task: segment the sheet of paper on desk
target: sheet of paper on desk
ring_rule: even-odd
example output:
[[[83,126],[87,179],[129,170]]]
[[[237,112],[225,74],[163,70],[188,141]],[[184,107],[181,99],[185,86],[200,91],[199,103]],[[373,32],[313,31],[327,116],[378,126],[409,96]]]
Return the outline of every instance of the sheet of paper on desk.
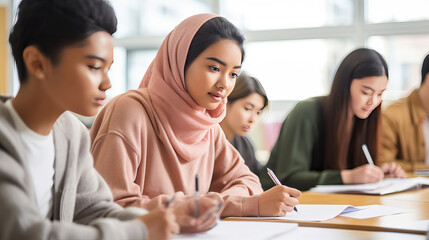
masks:
[[[414,175],[419,176],[429,176],[429,169],[418,169],[414,171]]]
[[[419,188],[423,186],[429,186],[429,178],[418,177],[418,178],[399,179],[395,179],[391,178],[385,179],[377,183],[366,184],[344,185],[319,185],[309,190],[314,192],[331,193],[351,193],[364,194],[383,195],[391,193],[399,192],[407,190]]]
[[[354,218],[359,219],[363,219],[377,217],[381,216],[398,214],[402,213],[411,212],[411,210],[400,208],[395,208],[387,206],[379,205],[369,205],[365,206],[359,206],[355,208],[361,209],[360,211],[356,211],[345,213],[344,212],[340,214],[342,216]]]
[[[429,220],[419,220],[421,221],[416,221],[412,222],[402,223],[402,224],[398,226],[394,226],[400,229],[402,228],[403,229],[416,230],[425,231],[429,231]]]
[[[236,221],[219,221],[217,225],[212,229],[208,231],[203,233],[189,234],[182,234],[174,235],[172,239],[196,239],[200,240],[211,239],[215,240],[222,239],[227,239],[236,240],[240,239],[253,240],[271,239],[277,236],[287,232],[298,227],[298,224],[294,223],[265,222]]]
[[[326,205],[300,204],[296,206],[298,211],[298,212],[292,211],[294,212],[287,213],[287,215],[283,217],[239,217],[239,219],[262,219],[260,220],[267,219],[284,220],[299,221],[323,221],[328,220],[337,216],[344,212],[344,213],[358,211],[359,211],[365,208],[357,208],[350,205]],[[236,219],[238,217],[233,217]]]

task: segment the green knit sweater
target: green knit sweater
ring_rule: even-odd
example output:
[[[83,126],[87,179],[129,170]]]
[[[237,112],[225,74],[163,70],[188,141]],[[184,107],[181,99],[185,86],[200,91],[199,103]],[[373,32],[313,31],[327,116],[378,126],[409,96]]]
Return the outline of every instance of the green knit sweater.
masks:
[[[307,190],[317,185],[326,184],[343,184],[341,179],[340,170],[334,170],[324,169],[324,147],[325,131],[322,108],[322,102],[326,97],[319,97],[309,99],[299,102],[289,114],[283,123],[278,139],[272,150],[270,158],[266,166],[273,170],[283,184],[287,186],[296,188],[302,191]],[[268,175],[262,171],[260,178],[263,188],[267,190],[275,185]]]

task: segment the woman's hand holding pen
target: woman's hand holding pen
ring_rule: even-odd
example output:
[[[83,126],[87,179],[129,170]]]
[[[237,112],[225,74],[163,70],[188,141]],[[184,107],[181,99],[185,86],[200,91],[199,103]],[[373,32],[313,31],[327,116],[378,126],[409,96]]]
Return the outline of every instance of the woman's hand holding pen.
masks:
[[[385,163],[381,165],[381,168],[384,173],[385,173],[385,177],[400,178],[407,178],[407,175],[403,169],[400,165],[395,163],[396,162],[391,162],[389,163]]]
[[[180,233],[192,233],[203,232],[208,230],[215,226],[220,215],[223,205],[223,201],[219,194],[207,194],[207,195],[199,197],[198,202],[198,210],[199,214],[198,218],[195,218],[195,201],[189,198],[174,205],[174,211],[177,221],[180,226]]]
[[[299,190],[281,185],[278,185],[266,191],[259,195],[259,200],[258,204],[259,210],[259,216],[282,216],[286,215],[286,212],[290,212],[294,210],[294,206],[295,206],[299,203],[297,198],[301,196],[301,192]]]
[[[374,165],[368,164],[367,164],[348,170],[342,170],[341,173],[342,180],[344,184],[358,184],[373,183],[381,181],[384,177],[384,174],[383,170],[379,167]]]

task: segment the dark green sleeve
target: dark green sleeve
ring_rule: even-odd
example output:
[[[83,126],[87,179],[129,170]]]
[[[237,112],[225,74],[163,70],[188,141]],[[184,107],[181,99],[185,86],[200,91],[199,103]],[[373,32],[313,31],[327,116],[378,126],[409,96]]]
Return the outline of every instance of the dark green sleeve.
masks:
[[[314,98],[298,103],[288,116],[283,123],[277,142],[272,150],[270,158],[266,166],[274,171],[277,176],[283,184],[304,191],[320,184],[343,184],[339,170],[331,170],[315,171],[311,170],[313,151],[315,144],[321,144],[316,141],[319,137],[320,131],[318,128],[318,122],[322,116],[319,110],[319,105]],[[261,174],[260,178],[264,189],[266,190],[274,186],[273,182],[267,174]]]

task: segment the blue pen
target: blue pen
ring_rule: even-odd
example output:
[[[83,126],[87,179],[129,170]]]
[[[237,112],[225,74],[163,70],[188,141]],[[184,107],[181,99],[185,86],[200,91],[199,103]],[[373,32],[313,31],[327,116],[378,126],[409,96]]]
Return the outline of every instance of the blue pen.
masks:
[[[281,183],[274,173],[271,169],[267,168],[267,172],[270,177],[276,185],[282,185]],[[294,207],[294,211],[298,212],[297,208],[296,207],[295,205]]]

